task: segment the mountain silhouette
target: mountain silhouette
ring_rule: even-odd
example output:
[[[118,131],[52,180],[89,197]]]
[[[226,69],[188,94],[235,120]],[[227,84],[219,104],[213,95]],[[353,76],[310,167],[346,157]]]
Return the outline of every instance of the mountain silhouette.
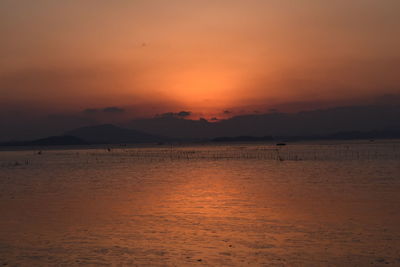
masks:
[[[388,106],[356,106],[342,107],[294,113],[278,113],[278,112],[263,114],[245,115],[237,116],[217,122],[209,122],[203,119],[197,120],[188,120],[179,118],[161,117],[146,119],[134,120],[126,124],[126,128],[132,128],[152,134],[186,139],[249,136],[261,137],[266,136],[311,136],[332,135],[339,132],[360,132],[383,131],[396,131],[400,129],[400,105],[390,105]]]
[[[131,129],[127,129],[123,128],[110,124],[104,124],[102,125],[98,125],[78,128],[67,132],[64,134],[77,137],[91,143],[105,143],[109,144],[116,143],[146,143],[159,142],[165,140],[158,136],[153,135]]]
[[[268,141],[272,141],[275,139],[271,136],[258,137],[250,136],[239,136],[235,137],[218,137],[211,140],[211,141],[216,142],[259,142]]]
[[[24,140],[32,140],[40,142],[53,142],[39,139],[46,136],[64,136],[54,140],[54,143],[80,143],[76,140],[66,140],[65,136],[77,137],[82,141],[90,144],[145,143],[154,143],[177,140],[183,141],[198,140],[210,140],[215,139],[229,141],[239,140],[247,137],[252,140],[263,137],[271,137],[284,140],[285,137],[304,139],[314,139],[327,138],[331,139],[384,138],[397,138],[400,128],[400,105],[396,104],[389,105],[359,106],[340,107],[292,113],[281,113],[274,111],[263,114],[242,115],[223,120],[210,122],[204,119],[194,120],[187,119],[177,116],[159,116],[152,118],[131,120],[117,126],[110,124],[95,125],[93,121],[67,117],[63,116],[51,117],[51,120],[26,122],[19,128],[12,129],[13,125],[11,122],[0,131],[0,141],[9,143],[24,142]],[[34,141],[25,141],[27,144]]]
[[[185,139],[202,138],[208,138],[214,135],[214,129],[213,124],[204,119],[196,120],[190,120],[182,118],[174,117],[154,117],[156,118],[134,120],[124,126],[157,135],[163,136],[167,136],[171,138]]]
[[[79,138],[78,137],[65,135],[66,136],[53,136],[30,141],[19,141],[0,143],[1,146],[60,146],[79,145],[86,145],[89,143]]]

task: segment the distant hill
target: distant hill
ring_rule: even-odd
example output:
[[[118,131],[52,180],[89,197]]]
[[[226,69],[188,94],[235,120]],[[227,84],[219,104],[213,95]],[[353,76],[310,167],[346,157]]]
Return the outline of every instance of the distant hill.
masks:
[[[296,136],[278,137],[278,139],[282,139],[290,141],[303,140],[359,140],[363,139],[365,140],[370,139],[368,140],[381,139],[400,139],[400,130],[396,130],[386,129],[387,130],[371,131],[367,131],[363,132],[361,131],[339,132],[331,134],[323,135]]]
[[[269,141],[273,141],[274,139],[273,137],[269,136],[260,137],[248,136],[239,136],[237,137],[218,137],[211,140],[211,141],[216,142],[252,142]]]
[[[53,136],[45,138],[29,141],[20,141],[12,142],[0,143],[1,146],[56,146],[77,145],[85,145],[89,144],[85,141],[77,137],[73,136]]]
[[[74,136],[84,142],[92,144],[145,143],[155,143],[175,140],[180,141],[202,141],[218,138],[222,141],[233,141],[242,139],[246,136],[253,140],[267,136],[282,140],[288,138],[292,140],[301,139],[362,139],[399,138],[400,126],[400,105],[396,104],[361,106],[353,106],[341,107],[292,113],[282,113],[275,111],[263,114],[253,114],[236,116],[223,120],[210,122],[204,119],[192,120],[177,116],[158,116],[153,118],[137,119],[126,122],[120,126],[109,124],[81,127],[83,125],[93,125],[93,121],[84,120],[59,116],[53,117],[44,123],[30,122],[24,123],[18,131],[8,131],[12,126],[12,120],[1,129],[0,137],[4,134],[2,141],[40,140],[38,138],[48,136]],[[58,140],[57,142],[73,143],[76,141]]]
[[[134,129],[138,129],[145,132],[157,135],[166,136],[173,138],[184,139],[188,139],[205,138],[221,136],[223,135],[214,134],[214,128],[212,124],[206,120],[202,119],[198,120],[190,120],[182,118],[172,117],[154,117],[156,118],[140,119],[134,120],[126,124],[125,127]]]
[[[321,135],[315,135],[293,136],[266,136],[262,137],[252,136],[223,137],[219,137],[211,139],[210,141],[215,142],[256,142],[281,141],[300,141],[323,140],[359,140],[392,139],[400,139],[400,130],[394,130],[386,129],[388,130],[372,131],[368,131],[364,132],[360,131],[340,132],[335,133],[331,134]]]
[[[74,136],[86,141],[90,143],[105,143],[109,144],[122,143],[146,143],[159,142],[164,140],[163,138],[153,135],[131,129],[127,129],[123,128],[110,124],[103,124],[105,125],[100,125],[84,127],[72,130],[65,133],[67,135]]]
[[[400,105],[378,106],[354,106],[342,107],[294,113],[283,113],[275,112],[263,114],[257,114],[236,116],[228,119],[215,122],[209,122],[203,119],[197,120],[188,120],[180,118],[170,117],[159,117],[147,119],[134,120],[126,124],[126,128],[131,128],[147,132],[151,134],[187,139],[198,139],[224,137],[251,136],[315,136],[330,135],[341,132],[363,132],[396,131],[400,130]]]

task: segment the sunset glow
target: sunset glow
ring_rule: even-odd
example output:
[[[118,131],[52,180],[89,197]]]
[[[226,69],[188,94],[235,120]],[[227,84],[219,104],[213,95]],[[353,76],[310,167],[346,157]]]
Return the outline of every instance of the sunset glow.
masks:
[[[342,266],[400,266],[400,164],[400,0],[76,0],[0,0],[0,266]]]
[[[400,94],[400,77],[397,72],[400,67],[400,22],[398,18],[399,2],[390,0],[383,4],[377,1],[367,0],[323,2],[319,1],[298,2],[253,0],[249,1],[230,0],[214,1],[147,0],[131,1],[65,1],[61,3],[45,0],[33,1],[1,1],[0,6],[1,33],[0,54],[2,59],[0,63],[0,113],[8,120],[16,114],[23,120],[31,121],[33,117],[61,116],[94,118],[83,112],[87,109],[101,109],[107,107],[119,107],[125,111],[109,116],[96,116],[98,122],[126,121],[138,118],[151,118],[158,114],[185,110],[191,112],[191,119],[229,118],[235,115],[261,113],[273,110],[292,112],[345,105],[374,103],[383,97]]]
[[[71,1],[59,4],[49,1],[41,1],[42,5],[28,1],[5,1],[1,3],[2,36],[7,36],[2,42],[0,51],[3,59],[1,65],[1,90],[13,89],[7,100],[16,103],[22,101],[21,94],[36,90],[39,95],[50,91],[60,96],[66,91],[75,91],[71,98],[61,101],[66,105],[79,102],[80,106],[94,96],[99,99],[92,104],[103,105],[111,98],[114,105],[134,105],[136,101],[126,101],[126,93],[133,97],[151,94],[150,103],[155,98],[168,102],[168,96],[185,106],[201,107],[205,103],[218,109],[222,106],[232,104],[252,104],[251,98],[278,98],[280,102],[296,101],[300,90],[304,97],[311,98],[315,97],[312,92],[289,81],[300,79],[305,83],[304,87],[312,87],[316,84],[332,80],[338,84],[337,89],[323,87],[318,89],[322,98],[326,95],[334,98],[338,94],[330,91],[351,88],[360,93],[367,92],[371,95],[398,90],[398,78],[390,75],[398,67],[399,23],[395,10],[400,9],[398,1],[386,1],[384,5],[374,1],[336,1],[330,4],[313,1],[301,4],[278,1],[221,1],[217,3],[192,1],[169,1],[168,5],[161,1],[118,1],[109,6],[105,1],[96,2],[94,10],[91,2],[81,3]],[[384,74],[392,79],[383,84],[378,74]],[[41,103],[40,99],[29,102],[33,105]],[[341,20],[333,20],[333,14],[340,16]],[[23,82],[31,78],[29,87]],[[57,67],[51,74],[46,70]],[[354,71],[350,77],[348,72],[350,68]],[[373,77],[366,74],[375,71]],[[161,96],[156,92],[162,92],[167,96]],[[250,91],[253,97],[245,97]]]

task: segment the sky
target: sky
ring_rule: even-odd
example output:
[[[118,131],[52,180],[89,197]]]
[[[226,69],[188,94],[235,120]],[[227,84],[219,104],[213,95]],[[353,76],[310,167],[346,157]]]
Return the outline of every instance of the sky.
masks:
[[[334,1],[308,0],[295,1],[281,0],[117,0],[56,1],[50,0],[1,0],[0,8],[0,124],[10,120],[22,122],[32,116],[52,116],[101,114],[102,118],[117,118],[124,119],[153,116],[160,113],[187,111],[194,117],[222,117],[240,113],[263,112],[273,109],[292,111],[353,103],[369,103],[384,96],[400,94],[400,0],[338,0]]]

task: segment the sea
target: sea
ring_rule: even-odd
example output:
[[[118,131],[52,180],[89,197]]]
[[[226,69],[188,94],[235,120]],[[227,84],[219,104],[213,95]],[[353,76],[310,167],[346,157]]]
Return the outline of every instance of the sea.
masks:
[[[273,143],[187,144],[168,144],[160,145],[30,148],[9,148],[0,152],[0,266],[318,266],[400,266],[400,140],[364,140],[360,141],[299,142],[277,145]]]

